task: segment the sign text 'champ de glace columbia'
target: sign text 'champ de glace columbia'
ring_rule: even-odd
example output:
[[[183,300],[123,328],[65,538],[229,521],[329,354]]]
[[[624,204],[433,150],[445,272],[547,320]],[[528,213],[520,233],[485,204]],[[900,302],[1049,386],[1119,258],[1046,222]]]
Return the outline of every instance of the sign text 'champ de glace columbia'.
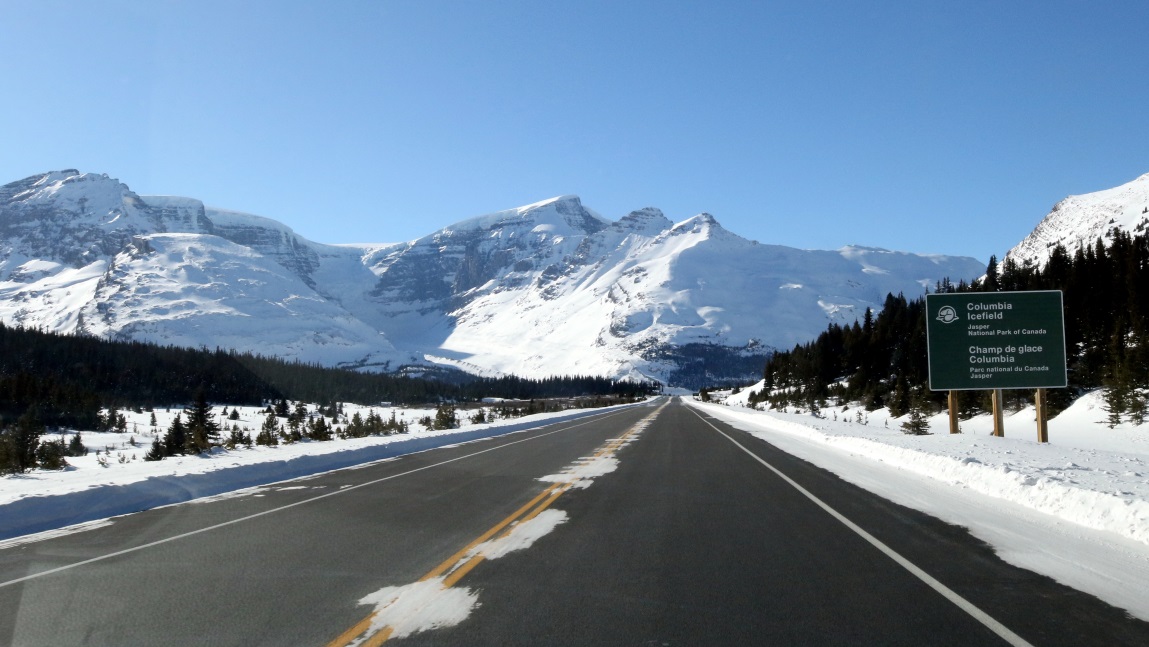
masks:
[[[1061,291],[1032,291],[1028,292],[952,293],[926,295],[929,380],[930,390],[959,390],[1061,388],[1067,384],[1063,304]]]

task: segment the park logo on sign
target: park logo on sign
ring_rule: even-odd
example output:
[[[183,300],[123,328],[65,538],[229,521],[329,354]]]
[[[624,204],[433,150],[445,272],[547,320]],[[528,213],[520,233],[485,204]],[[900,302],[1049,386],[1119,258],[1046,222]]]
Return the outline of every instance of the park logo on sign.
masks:
[[[946,305],[939,309],[937,317],[937,320],[947,324],[951,323],[957,320],[958,316],[955,309],[951,306]]]

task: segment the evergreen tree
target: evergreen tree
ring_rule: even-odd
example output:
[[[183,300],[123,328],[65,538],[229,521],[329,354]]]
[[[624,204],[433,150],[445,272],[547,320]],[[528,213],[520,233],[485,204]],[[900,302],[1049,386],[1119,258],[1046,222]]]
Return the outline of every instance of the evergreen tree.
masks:
[[[50,470],[59,470],[69,465],[65,458],[67,450],[65,444],[62,440],[52,440],[40,442],[36,449],[36,462],[40,468]]]
[[[459,426],[455,407],[447,403],[443,403],[437,408],[435,418],[432,425],[433,428],[439,430],[453,429]]]
[[[0,472],[22,473],[36,466],[36,453],[40,443],[40,438],[44,431],[44,427],[34,412],[29,411],[20,417],[14,426],[7,426],[0,430]]]
[[[164,455],[184,454],[188,452],[188,437],[186,428],[183,423],[182,419],[182,415],[177,413],[170,424],[163,440],[164,450]]]
[[[74,457],[79,457],[87,454],[87,450],[82,441],[81,434],[78,432],[72,436],[72,437],[68,444],[68,455]]]
[[[986,271],[986,275],[982,287],[982,291],[987,292],[996,292],[1001,290],[1001,286],[999,280],[998,262],[995,255],[991,255]]]
[[[279,438],[280,433],[278,420],[274,413],[268,413],[260,430],[255,439],[255,443],[264,446],[277,446],[279,443]]]
[[[144,461],[158,461],[163,459],[167,454],[164,443],[163,444],[159,438],[154,438],[150,448],[144,455]]]
[[[220,443],[220,428],[212,413],[212,407],[207,403],[205,390],[201,389],[197,390],[193,404],[184,411],[188,416],[187,427],[187,432],[189,447],[194,454],[209,451],[212,446]]]
[[[318,416],[308,422],[308,436],[311,440],[320,441],[329,441],[333,439],[332,430],[327,424],[323,416]]]

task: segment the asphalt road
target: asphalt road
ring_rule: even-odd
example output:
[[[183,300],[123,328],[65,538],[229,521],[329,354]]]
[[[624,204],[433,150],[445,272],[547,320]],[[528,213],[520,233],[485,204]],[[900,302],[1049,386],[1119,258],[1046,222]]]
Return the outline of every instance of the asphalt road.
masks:
[[[118,518],[106,527],[0,550],[0,645],[322,645],[355,644],[438,645],[795,645],[1147,645],[1149,624],[1039,575],[1009,566],[964,530],[883,500],[683,405],[666,401],[259,489],[243,496],[179,505]],[[387,587],[427,587],[437,592],[403,616],[359,602]],[[495,546],[548,522],[531,545],[498,557]],[[435,624],[435,613],[459,614],[459,598],[465,600],[458,623],[399,636],[407,625]],[[594,482],[551,479],[578,464]]]

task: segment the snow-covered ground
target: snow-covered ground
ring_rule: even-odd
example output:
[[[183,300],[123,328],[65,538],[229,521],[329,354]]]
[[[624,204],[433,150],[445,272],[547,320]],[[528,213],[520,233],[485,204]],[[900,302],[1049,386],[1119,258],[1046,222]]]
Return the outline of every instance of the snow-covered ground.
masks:
[[[435,409],[371,408],[345,404],[344,412],[349,418],[358,412],[364,420],[372,410],[386,422],[392,416],[409,424],[410,433],[320,442],[311,441],[228,450],[218,446],[211,454],[166,457],[161,461],[143,461],[154,438],[162,438],[173,418],[184,410],[180,407],[155,410],[156,426],[151,425],[152,412],[119,411],[127,417],[127,433],[81,432],[81,439],[90,452],[85,456],[67,458],[69,466],[63,470],[34,469],[26,473],[0,477],[0,548],[32,540],[30,533],[56,531],[65,526],[95,522],[111,516],[232,492],[240,489],[367,463],[408,453],[505,434],[551,422],[602,413],[606,409],[576,409],[476,424],[469,420],[476,410],[458,410],[459,429],[429,431],[416,421],[435,414]],[[230,430],[234,424],[255,438],[266,416],[261,407],[237,407],[237,421],[220,415],[220,423]],[[225,408],[216,406],[213,412],[219,416]],[[485,408],[487,417],[498,406]],[[42,440],[57,439],[49,433]],[[68,431],[65,443],[73,436]]]
[[[686,401],[795,455],[815,463],[879,495],[965,527],[992,546],[1007,561],[1051,577],[1149,620],[1149,428],[1124,425],[1108,429],[1098,394],[1087,395],[1049,423],[1050,443],[1038,445],[1032,407],[1005,417],[1006,438],[991,437],[992,422],[985,416],[962,422],[962,434],[950,435],[945,414],[930,419],[932,435],[908,436],[885,410],[870,412],[854,408],[824,408],[816,418],[807,411],[757,411],[744,406],[755,385],[714,405]],[[427,431],[415,422],[435,411],[375,407],[385,421],[391,414],[412,424],[410,434],[217,451],[209,456],[170,457],[156,463],[142,460],[153,438],[164,432],[180,408],[156,409],[156,427],[150,425],[150,413],[127,413],[128,433],[82,433],[90,455],[68,459],[71,467],[62,471],[37,470],[0,479],[0,548],[32,539],[18,535],[83,523],[97,524],[105,517],[393,457],[400,454],[512,432],[543,421],[590,415],[602,410],[578,410],[475,425],[461,410],[459,430]],[[265,417],[259,409],[240,407],[238,421],[224,420],[256,434]],[[351,416],[358,409],[347,404],[345,412]]]
[[[993,546],[1003,559],[1092,594],[1149,621],[1149,426],[1120,425],[1112,429],[1102,423],[1106,416],[1100,405],[1100,394],[1087,394],[1049,423],[1049,444],[1037,444],[1034,409],[1030,407],[1005,418],[1005,438],[994,438],[989,415],[961,422],[962,434],[948,434],[948,416],[943,413],[930,419],[930,436],[904,435],[900,419],[891,418],[886,410],[870,412],[850,407],[824,408],[816,418],[808,411],[758,411],[745,406],[750,393],[761,388],[761,382],[734,395],[714,394],[720,404],[690,403],[792,454],[822,466],[845,479],[889,499],[967,528],[976,536]]]

